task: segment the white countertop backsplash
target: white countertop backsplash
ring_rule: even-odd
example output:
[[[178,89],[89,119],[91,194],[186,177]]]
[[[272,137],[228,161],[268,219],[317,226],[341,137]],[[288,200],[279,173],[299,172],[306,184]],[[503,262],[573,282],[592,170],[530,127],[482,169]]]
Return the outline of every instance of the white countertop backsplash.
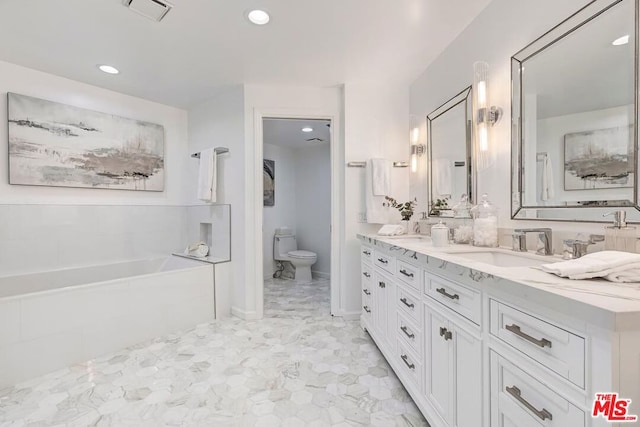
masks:
[[[578,318],[588,324],[615,331],[640,329],[640,283],[619,284],[600,279],[580,280],[571,280],[552,275],[534,267],[500,267],[455,256],[455,252],[493,250],[493,248],[481,248],[468,245],[452,245],[442,248],[434,248],[426,241],[398,242],[391,238],[368,234],[358,234],[360,240],[375,247],[380,246],[389,251],[396,252],[396,256],[417,262],[434,266],[450,275],[464,277],[473,281],[480,287],[484,285],[491,286],[562,312]],[[500,251],[511,252],[510,248],[504,248]],[[561,260],[559,255],[555,255],[552,259]]]

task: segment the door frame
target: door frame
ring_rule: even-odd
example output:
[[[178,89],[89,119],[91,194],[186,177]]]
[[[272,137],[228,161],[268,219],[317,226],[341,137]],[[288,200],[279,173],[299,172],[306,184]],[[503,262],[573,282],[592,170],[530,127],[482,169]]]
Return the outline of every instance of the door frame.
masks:
[[[344,190],[342,170],[342,143],[340,136],[341,123],[335,114],[316,110],[294,109],[255,109],[254,114],[254,153],[252,165],[253,173],[253,197],[254,209],[248,209],[249,215],[253,215],[253,238],[248,238],[246,243],[254,246],[254,273],[256,317],[262,319],[264,312],[263,239],[263,177],[261,172],[263,167],[264,145],[263,120],[272,118],[277,119],[298,119],[327,120],[331,121],[330,134],[331,194],[331,214],[330,218],[331,236],[331,255],[330,266],[331,283],[330,287],[331,315],[342,315],[343,311],[342,306],[344,289],[341,279],[342,268],[341,263],[341,242],[343,235],[341,216]]]

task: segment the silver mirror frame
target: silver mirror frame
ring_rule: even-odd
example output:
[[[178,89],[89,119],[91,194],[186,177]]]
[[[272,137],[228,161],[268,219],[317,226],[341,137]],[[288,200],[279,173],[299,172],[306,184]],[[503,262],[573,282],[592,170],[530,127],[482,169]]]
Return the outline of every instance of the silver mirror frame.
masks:
[[[512,119],[511,130],[512,145],[511,154],[511,218],[515,220],[542,221],[599,222],[610,222],[601,215],[615,208],[627,211],[629,222],[640,222],[638,219],[640,210],[639,199],[640,178],[638,176],[639,107],[639,76],[640,40],[639,26],[640,0],[594,0],[512,56],[511,61],[511,115]],[[565,37],[573,33],[610,9],[625,1],[634,1],[634,34],[635,38],[634,55],[634,110],[635,182],[633,196],[633,201],[604,201],[589,205],[567,206],[527,206],[523,204],[523,162],[522,119],[523,101],[521,75],[523,63]],[[571,213],[585,212],[585,208],[589,210],[589,218],[571,218]],[[546,218],[539,218],[543,211]]]
[[[465,167],[467,174],[466,185],[470,203],[475,203],[477,191],[477,183],[475,157],[473,154],[473,126],[472,119],[473,115],[472,111],[473,107],[472,98],[472,86],[469,86],[427,115],[427,132],[428,136],[427,143],[427,147],[429,170],[429,182],[428,201],[429,205],[427,212],[431,217],[431,210],[433,190],[433,169],[432,165],[433,153],[432,127],[433,121],[457,106],[463,103],[465,108],[466,138],[466,152]]]

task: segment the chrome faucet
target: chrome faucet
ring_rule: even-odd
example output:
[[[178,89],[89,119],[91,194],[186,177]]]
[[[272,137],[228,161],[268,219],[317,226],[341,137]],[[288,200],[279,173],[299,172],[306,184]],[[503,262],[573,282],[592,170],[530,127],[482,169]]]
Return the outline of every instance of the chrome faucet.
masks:
[[[526,241],[526,235],[529,233],[538,233],[539,242],[541,243],[540,247],[536,252],[537,254],[544,255],[553,255],[552,244],[552,232],[551,228],[528,228],[524,229],[515,229],[513,235],[513,250],[520,252],[527,252]]]
[[[585,235],[580,234],[574,239],[568,239],[563,241],[564,245],[570,248],[570,251],[563,249],[563,259],[576,259],[581,257],[587,254],[587,247],[596,243],[604,241],[604,235],[590,234],[585,240]]]

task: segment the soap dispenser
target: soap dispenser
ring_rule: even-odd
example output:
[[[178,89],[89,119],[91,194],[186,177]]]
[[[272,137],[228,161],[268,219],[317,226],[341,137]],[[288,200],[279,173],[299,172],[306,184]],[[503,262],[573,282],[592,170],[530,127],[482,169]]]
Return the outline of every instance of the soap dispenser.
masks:
[[[609,216],[613,216],[614,220],[612,226],[607,226],[605,229],[605,250],[612,250],[630,252],[634,253],[637,252],[636,244],[638,239],[635,227],[627,226],[626,219],[626,212],[622,210],[611,212],[603,215],[603,217]]]

